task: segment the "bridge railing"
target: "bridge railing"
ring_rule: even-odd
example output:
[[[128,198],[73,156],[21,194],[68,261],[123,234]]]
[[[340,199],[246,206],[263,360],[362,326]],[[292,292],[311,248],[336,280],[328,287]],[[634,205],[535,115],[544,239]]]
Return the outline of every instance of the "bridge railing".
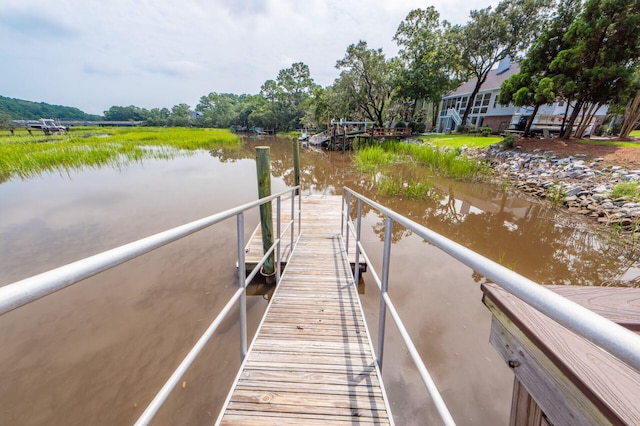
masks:
[[[348,253],[350,236],[355,237],[355,265],[359,264],[360,256],[363,256],[369,270],[380,291],[380,308],[376,354],[376,360],[381,371],[384,351],[386,312],[390,313],[427,389],[445,425],[455,423],[399,316],[388,293],[392,232],[392,226],[394,222],[404,227],[498,285],[563,326],[606,350],[640,372],[640,336],[627,329],[575,303],[449,239],[359,194],[344,186],[343,190],[342,233],[345,238],[345,245]],[[362,208],[363,202],[386,217],[381,277],[377,274],[361,242]],[[357,210],[352,220],[352,200],[356,201]],[[354,268],[355,284],[359,279],[359,268]]]
[[[259,272],[267,258],[275,251],[277,260],[276,281],[280,280],[281,260],[281,240],[290,232],[291,247],[300,232],[300,219],[301,193],[298,186],[291,189],[179,226],[66,265],[5,286],[0,287],[0,316],[95,275],[166,245],[210,227],[235,216],[237,232],[237,289],[226,304],[166,382],[136,422],[136,425],[145,425],[149,423],[191,365],[237,302],[239,307],[240,341],[240,356],[242,361],[247,352],[246,299],[246,287]],[[276,238],[271,247],[250,273],[246,275],[244,232],[244,213],[261,205],[276,200]],[[282,201],[290,199],[291,217],[282,230],[281,219]],[[297,234],[295,225],[296,217],[298,221]]]

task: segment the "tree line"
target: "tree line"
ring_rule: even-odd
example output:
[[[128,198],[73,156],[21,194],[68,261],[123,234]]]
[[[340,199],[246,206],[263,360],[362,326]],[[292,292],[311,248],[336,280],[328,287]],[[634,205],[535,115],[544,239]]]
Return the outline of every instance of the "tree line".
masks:
[[[102,116],[88,114],[74,107],[47,104],[43,102],[35,102],[0,96],[0,122],[9,122],[12,120],[34,120],[51,117],[63,120],[84,120],[89,121],[102,119]]]
[[[499,98],[500,103],[534,107],[535,111],[543,104],[561,100],[572,106],[563,137],[568,138],[573,130],[584,125],[600,106],[606,104],[625,119],[620,136],[626,136],[640,117],[640,1],[632,0],[503,0],[497,6],[471,11],[467,23],[455,26],[443,19],[434,7],[412,10],[399,25],[393,39],[400,49],[397,57],[387,58],[382,49],[371,48],[363,39],[347,47],[343,58],[337,60],[335,66],[339,73],[333,84],[323,87],[315,83],[306,64],[298,62],[280,71],[275,77],[264,82],[259,94],[210,93],[202,97],[194,108],[186,104],[148,110],[134,106],[114,106],[104,112],[104,119],[144,121],[148,125],[223,127],[235,125],[284,131],[302,128],[323,128],[329,119],[347,118],[354,121],[370,121],[380,127],[401,121],[418,131],[436,126],[442,96],[467,80],[477,81],[469,99],[473,100],[495,65],[507,57],[520,61],[520,72],[509,78],[502,86]],[[470,100],[461,119],[466,122],[474,103]]]

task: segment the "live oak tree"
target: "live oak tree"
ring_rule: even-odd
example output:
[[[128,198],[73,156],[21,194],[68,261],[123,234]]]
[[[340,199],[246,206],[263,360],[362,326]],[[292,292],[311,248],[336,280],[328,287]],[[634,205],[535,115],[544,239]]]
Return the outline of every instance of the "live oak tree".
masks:
[[[315,85],[310,75],[308,66],[303,63],[299,62],[294,64],[289,68],[280,70],[276,80],[268,80],[261,86],[261,95],[266,99],[272,120],[275,122],[271,123],[276,130],[294,129],[301,127],[301,120],[304,114],[304,101],[310,96]]]
[[[475,77],[476,83],[463,114],[462,123],[466,125],[475,97],[494,65],[509,56],[516,57],[518,53],[526,50],[539,30],[540,24],[550,9],[550,0],[503,0],[493,10],[490,6],[484,9],[470,11],[471,20],[463,26],[458,25],[451,28],[448,36],[460,55],[460,66],[468,78]]]
[[[419,119],[423,117],[416,117],[417,107],[421,102],[426,101],[431,104],[432,115],[431,119],[432,125],[436,124],[438,107],[443,94],[455,88],[460,81],[456,78],[458,74],[458,53],[447,38],[448,31],[450,24],[446,21],[440,21],[440,15],[432,5],[425,9],[417,9],[410,11],[406,18],[401,22],[394,36],[394,40],[400,48],[398,57],[401,65],[395,77],[395,97],[409,102],[412,108],[411,119]]]
[[[360,41],[349,46],[343,59],[337,61],[336,66],[341,72],[338,78],[334,83],[334,90],[338,91],[343,99],[354,107],[364,118],[375,122],[377,126],[384,127],[387,104],[391,95],[390,78],[391,80],[390,65],[381,49],[368,49],[366,41]]]
[[[237,109],[241,101],[242,97],[231,93],[218,93],[212,92],[205,96],[202,96],[196,108],[196,111],[202,113],[201,124],[205,127],[229,127],[237,122],[238,113]]]

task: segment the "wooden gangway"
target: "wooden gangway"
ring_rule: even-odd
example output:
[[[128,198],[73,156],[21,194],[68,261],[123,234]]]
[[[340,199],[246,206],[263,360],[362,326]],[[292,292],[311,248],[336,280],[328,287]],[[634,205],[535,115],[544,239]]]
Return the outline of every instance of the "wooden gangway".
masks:
[[[341,197],[312,195],[303,197],[302,208],[303,213],[302,232],[271,301],[219,419],[219,424],[297,424],[393,424],[380,373],[374,360],[370,339],[340,231]]]

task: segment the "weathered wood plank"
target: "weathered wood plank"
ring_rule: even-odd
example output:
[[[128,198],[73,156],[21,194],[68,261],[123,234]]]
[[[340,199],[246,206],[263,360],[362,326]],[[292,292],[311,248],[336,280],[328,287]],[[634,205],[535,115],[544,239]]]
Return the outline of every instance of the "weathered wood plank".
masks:
[[[290,371],[276,371],[254,370],[246,367],[241,374],[241,378],[247,380],[273,382],[277,381],[298,383],[302,381],[306,383],[329,384],[345,384],[367,386],[379,386],[379,382],[377,376],[370,374],[374,372],[374,368],[371,367],[364,369],[353,368],[353,374],[346,375],[342,373],[330,372]]]
[[[493,314],[491,341],[494,346],[511,365],[516,376],[535,400],[553,424],[640,424],[640,374],[600,348],[571,332],[495,285],[484,285],[485,294],[484,301]]]
[[[332,197],[329,203],[316,197],[311,204],[304,201],[303,210],[333,208],[331,213],[320,211],[306,217],[302,223],[303,234],[297,244],[275,292],[240,373],[225,405],[224,412],[218,420],[220,424],[393,424],[371,347],[351,270],[340,235],[340,197]]]

